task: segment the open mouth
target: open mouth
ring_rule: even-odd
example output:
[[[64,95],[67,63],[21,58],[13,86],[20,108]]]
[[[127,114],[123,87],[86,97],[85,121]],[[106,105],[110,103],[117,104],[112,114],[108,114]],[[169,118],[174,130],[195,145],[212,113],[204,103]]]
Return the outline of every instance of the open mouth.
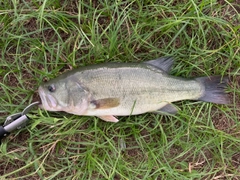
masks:
[[[49,94],[46,94],[41,86],[38,90],[41,100],[42,103],[38,106],[41,108],[47,110],[55,110],[54,108],[58,107],[57,106],[57,102],[53,96]]]

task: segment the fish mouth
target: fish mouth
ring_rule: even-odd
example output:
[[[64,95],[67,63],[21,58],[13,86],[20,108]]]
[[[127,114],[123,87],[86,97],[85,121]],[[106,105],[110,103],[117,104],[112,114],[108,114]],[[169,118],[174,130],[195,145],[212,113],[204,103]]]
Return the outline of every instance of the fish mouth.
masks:
[[[56,111],[57,109],[57,102],[55,98],[51,95],[44,92],[44,89],[40,86],[38,90],[40,96],[41,102],[42,103],[38,106],[42,109],[44,109],[50,111]]]

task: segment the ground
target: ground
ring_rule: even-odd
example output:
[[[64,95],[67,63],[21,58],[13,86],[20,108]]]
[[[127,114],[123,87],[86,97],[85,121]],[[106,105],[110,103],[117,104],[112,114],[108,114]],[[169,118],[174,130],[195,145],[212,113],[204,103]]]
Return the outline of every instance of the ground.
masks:
[[[170,73],[175,76],[190,78],[198,76],[220,75],[229,77],[230,81],[227,90],[231,103],[227,105],[220,105],[196,101],[183,101],[175,103],[181,111],[175,116],[165,116],[151,113],[136,116],[120,117],[120,123],[110,123],[104,122],[95,117],[87,117],[75,116],[61,112],[57,113],[52,113],[36,108],[29,115],[31,120],[26,127],[15,131],[2,141],[0,148],[0,174],[2,178],[23,179],[157,179],[240,179],[240,109],[240,14],[240,1],[158,1],[154,0],[142,1],[138,0],[132,1],[74,1],[60,0],[30,1],[8,1],[0,2],[0,46],[1,50],[0,65],[0,89],[1,97],[0,112],[2,124],[8,115],[21,111],[30,103],[39,100],[37,89],[41,83],[58,76],[64,72],[80,66],[108,62],[140,62],[164,56],[171,56],[175,58],[174,67]]]

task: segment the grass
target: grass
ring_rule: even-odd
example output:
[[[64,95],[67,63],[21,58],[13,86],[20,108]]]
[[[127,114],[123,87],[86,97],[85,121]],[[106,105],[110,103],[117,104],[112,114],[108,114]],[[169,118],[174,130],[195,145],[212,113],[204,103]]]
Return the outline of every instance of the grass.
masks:
[[[232,77],[228,90],[232,103],[228,105],[218,105],[209,103],[186,101],[176,103],[181,109],[178,115],[171,117],[153,114],[146,114],[128,117],[121,117],[119,123],[106,123],[94,117],[83,117],[62,113],[52,113],[37,109],[28,114],[32,119],[26,128],[16,131],[2,141],[0,148],[0,174],[2,178],[21,179],[173,179],[240,179],[240,173],[240,117],[239,85],[240,79],[240,25],[240,7],[238,3],[233,1],[155,1],[126,0],[122,1],[69,1],[65,0],[19,1],[1,1],[0,12],[0,46],[1,50],[0,63],[0,90],[1,96],[0,112],[2,124],[8,115],[21,111],[30,103],[38,99],[36,90],[41,83],[57,76],[63,72],[76,67],[105,62],[140,62],[163,56],[174,56],[176,61],[171,74],[184,77],[207,76],[218,74]]]

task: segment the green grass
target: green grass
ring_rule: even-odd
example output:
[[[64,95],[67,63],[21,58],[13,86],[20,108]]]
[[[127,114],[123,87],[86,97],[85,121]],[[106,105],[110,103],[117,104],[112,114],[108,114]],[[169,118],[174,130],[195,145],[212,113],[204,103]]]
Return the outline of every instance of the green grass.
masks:
[[[13,1],[0,1],[0,47],[1,51],[0,62],[0,112],[2,124],[8,115],[21,111],[30,103],[38,99],[36,90],[41,82],[54,78],[64,71],[80,66],[106,62],[140,62],[163,56],[173,56],[176,60],[174,67],[170,74],[185,77],[206,76],[219,74],[231,77],[231,82],[228,90],[232,103],[228,105],[218,105],[209,103],[186,101],[176,103],[181,109],[178,115],[171,117],[152,114],[146,114],[128,117],[120,117],[120,122],[115,124],[104,122],[94,117],[85,117],[75,116],[63,113],[50,113],[39,109],[32,111],[29,115],[32,119],[26,128],[16,131],[2,141],[0,148],[0,174],[2,178],[25,179],[199,179],[240,179],[240,110],[240,88],[239,84],[240,80],[240,5],[233,1],[149,1],[131,0],[121,1],[83,1],[51,0]]]

